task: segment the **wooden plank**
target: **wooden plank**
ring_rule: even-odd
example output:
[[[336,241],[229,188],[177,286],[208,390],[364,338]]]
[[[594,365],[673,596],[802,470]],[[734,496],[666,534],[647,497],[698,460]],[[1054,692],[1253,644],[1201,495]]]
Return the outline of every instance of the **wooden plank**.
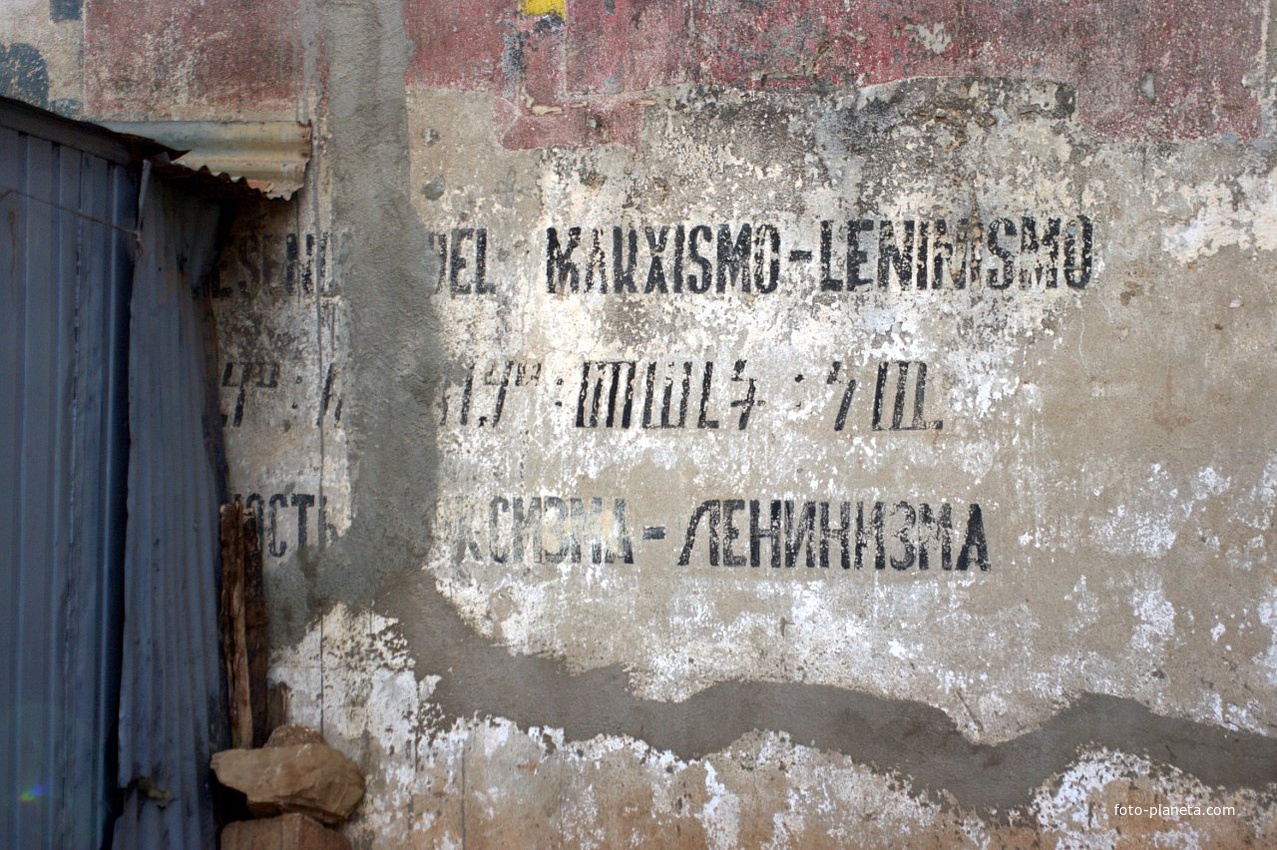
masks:
[[[269,614],[264,594],[263,564],[259,533],[255,513],[241,509],[244,520],[242,528],[245,605],[245,632],[249,697],[254,746],[263,746],[272,728],[268,716],[268,671],[269,661],[268,638]]]
[[[254,744],[246,622],[245,563],[246,549],[244,507],[238,503],[229,503],[220,508],[220,529],[222,557],[221,618],[228,693],[228,703],[232,748],[251,748]]]

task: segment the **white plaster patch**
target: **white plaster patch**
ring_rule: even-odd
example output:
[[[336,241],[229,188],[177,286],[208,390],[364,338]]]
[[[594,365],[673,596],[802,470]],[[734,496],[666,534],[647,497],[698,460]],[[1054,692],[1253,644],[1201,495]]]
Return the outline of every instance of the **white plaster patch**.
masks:
[[[716,850],[730,850],[738,846],[739,832],[739,818],[740,798],[718,781],[716,772],[712,763],[704,763],[705,774],[705,786],[708,798],[698,818],[706,828],[710,846]]]
[[[952,38],[947,32],[944,22],[937,22],[930,25],[917,25],[914,30],[920,43],[929,50],[937,55],[942,54],[948,49],[952,42]]]
[[[1222,495],[1230,488],[1230,480],[1222,476],[1212,467],[1207,466],[1198,472],[1195,489],[1195,497],[1200,499]]]
[[[1094,592],[1088,589],[1086,575],[1081,575],[1071,592],[1064,597],[1066,601],[1074,602],[1077,612],[1074,628],[1079,629],[1092,625],[1098,621],[1101,613],[1100,597]]]
[[[1166,554],[1174,544],[1183,523],[1192,512],[1192,499],[1182,499],[1168,471],[1160,464],[1155,464],[1150,469],[1147,484],[1140,482],[1138,501],[1133,498],[1131,503],[1117,505],[1110,513],[1108,518],[1099,522],[1096,528],[1096,539],[1106,550],[1116,555],[1131,555],[1140,554],[1154,557]]]
[[[1139,653],[1159,653],[1174,635],[1175,609],[1164,595],[1161,577],[1155,574],[1144,574],[1130,598],[1132,610],[1139,622],[1132,637],[1132,648]]]
[[[1277,456],[1273,456],[1268,459],[1255,484],[1243,498],[1239,499],[1236,509],[1238,520],[1259,531],[1266,531],[1272,527],[1274,514],[1277,510]]]
[[[1162,237],[1162,247],[1180,263],[1186,264],[1215,254],[1225,247],[1233,247],[1248,251],[1271,251],[1277,248],[1277,171],[1271,171],[1264,175],[1239,175],[1225,182],[1205,184],[1183,188],[1179,202],[1188,208],[1189,216],[1183,224],[1165,226]]]
[[[1277,587],[1270,587],[1266,596],[1258,605],[1258,617],[1260,624],[1270,630],[1269,642],[1265,651],[1255,658],[1255,662],[1266,678],[1270,685],[1277,686]]]
[[[1091,797],[1122,776],[1124,769],[1136,769],[1144,773],[1151,772],[1151,765],[1142,759],[1104,752],[1089,754],[1067,771],[1060,779],[1058,788],[1052,792],[1040,791],[1035,800],[1036,814],[1043,826],[1062,836],[1064,846],[1081,850],[1098,850],[1115,846],[1118,838],[1116,831],[1096,819],[1087,804]]]
[[[418,683],[406,646],[393,621],[370,612],[355,612],[338,603],[294,646],[274,653],[270,675],[272,683],[285,683],[290,690],[289,721],[319,728],[330,743],[363,763],[369,780],[369,793],[360,810],[361,821],[379,835],[399,821],[414,784],[423,709],[439,677],[427,677]],[[375,761],[365,748],[375,746]]]

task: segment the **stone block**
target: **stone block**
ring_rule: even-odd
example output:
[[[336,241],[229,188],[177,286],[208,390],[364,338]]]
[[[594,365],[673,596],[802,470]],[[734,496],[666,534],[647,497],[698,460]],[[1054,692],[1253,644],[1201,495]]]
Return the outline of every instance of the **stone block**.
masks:
[[[223,829],[221,841],[221,850],[351,850],[350,841],[343,835],[302,814],[291,813],[276,817],[231,823]]]
[[[347,819],[363,796],[365,779],[357,765],[334,748],[322,743],[307,743],[295,745],[269,747],[255,750],[233,749],[214,754],[211,765],[221,783],[246,794],[250,811],[256,816],[264,817],[293,812],[309,815],[326,824],[335,825]]]

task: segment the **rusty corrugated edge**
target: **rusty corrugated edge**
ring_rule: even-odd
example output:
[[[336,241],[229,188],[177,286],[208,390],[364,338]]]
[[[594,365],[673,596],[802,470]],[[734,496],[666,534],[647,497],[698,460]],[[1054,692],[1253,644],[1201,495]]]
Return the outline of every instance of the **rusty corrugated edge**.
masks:
[[[310,154],[311,132],[309,125],[288,121],[249,122],[183,121],[156,121],[152,122],[100,122],[102,126],[120,134],[152,140],[183,154],[172,161],[196,172],[206,170],[214,175],[224,175],[234,181],[243,180],[252,188],[269,197],[289,199],[302,187]]]

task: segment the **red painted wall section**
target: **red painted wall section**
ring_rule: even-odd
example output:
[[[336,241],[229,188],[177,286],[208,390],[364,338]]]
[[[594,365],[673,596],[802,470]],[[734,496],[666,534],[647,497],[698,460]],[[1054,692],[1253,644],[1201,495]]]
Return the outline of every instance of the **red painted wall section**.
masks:
[[[599,1],[586,3],[569,3],[567,66],[567,83],[571,92],[603,96],[642,91],[655,87],[694,78],[700,59],[688,29],[687,3],[661,2],[657,0],[615,0],[610,4]]]
[[[1259,131],[1259,104],[1243,80],[1261,67],[1263,3],[1252,0],[966,0],[796,0],[782,3],[730,0],[567,0],[567,18],[521,16],[519,0],[489,0],[457,10],[426,0],[406,0],[406,26],[417,47],[408,76],[409,85],[494,92],[504,99],[495,117],[503,143],[513,148],[635,141],[643,92],[673,82],[697,82],[753,89],[815,91],[871,85],[912,77],[969,75],[1050,79],[1077,87],[1079,120],[1102,138],[1116,140],[1207,138],[1227,134],[1252,139]]]
[[[141,117],[184,114],[184,109],[204,107],[208,119],[293,111],[300,84],[301,69],[296,0],[87,0],[84,6],[84,66],[87,113],[98,116]]]
[[[494,118],[502,143],[515,149],[549,145],[578,146],[611,141],[633,144],[637,139],[640,115],[632,103],[635,94],[683,77],[684,62],[673,48],[684,42],[685,10],[677,4],[616,0],[608,13],[603,1],[578,6],[569,12],[570,23],[555,15],[529,17],[521,14],[519,0],[485,0],[463,7],[444,7],[438,3],[409,0],[405,5],[405,26],[415,48],[407,82],[412,86],[492,92],[501,96]],[[646,6],[656,7],[652,16],[642,14]]]
[[[515,75],[502,71],[502,58],[509,40],[512,52],[517,50],[520,19],[517,0],[475,0],[465,3],[445,3],[438,0],[404,0],[405,30],[415,46],[408,76],[411,82],[426,87],[497,91]]]
[[[925,76],[982,75],[1049,79],[1077,86],[1079,119],[1103,138],[1119,140],[1206,138],[1228,133],[1251,139],[1259,130],[1259,105],[1243,81],[1259,68],[1264,4],[1258,0],[837,0],[566,0],[566,15],[523,16],[520,0],[475,0],[469,3],[405,0],[405,27],[415,46],[408,77],[409,85],[490,92],[502,98],[493,118],[503,143],[513,148],[636,141],[644,93],[669,83],[692,82],[756,89],[819,91]],[[292,111],[301,81],[297,0],[86,0],[84,58],[87,111],[92,115],[140,117],[206,107],[207,117]]]

